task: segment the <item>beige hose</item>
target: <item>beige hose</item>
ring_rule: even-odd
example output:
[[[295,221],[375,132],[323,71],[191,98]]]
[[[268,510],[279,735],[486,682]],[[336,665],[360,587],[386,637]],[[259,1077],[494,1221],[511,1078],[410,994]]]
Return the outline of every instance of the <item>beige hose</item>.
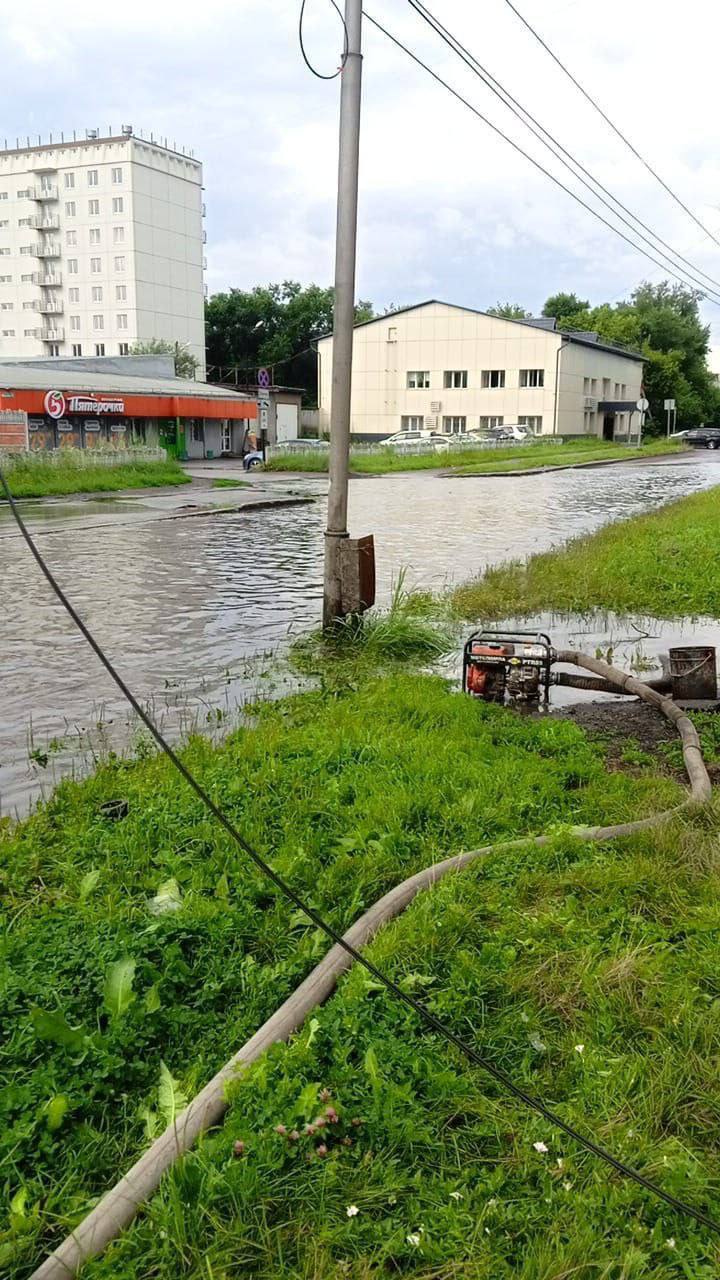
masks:
[[[85,1261],[96,1255],[132,1221],[140,1206],[157,1188],[165,1171],[209,1128],[219,1124],[227,1108],[225,1088],[240,1069],[256,1060],[273,1044],[286,1041],[301,1025],[308,1014],[330,996],[340,976],[353,964],[352,957],[337,943],[290,997],[207,1084],[188,1106],[64,1241],[32,1274],[31,1280],[64,1280],[76,1274]],[[657,708],[676,725],[682,741],[684,761],[690,782],[690,796],[683,806],[702,807],[711,799],[711,785],[701,754],[698,736],[689,718],[670,700],[610,665],[570,650],[557,654],[557,660],[582,667],[601,676],[621,690],[634,694]],[[381,926],[401,913],[417,894],[447,875],[490,853],[533,845],[538,848],[550,844],[551,836],[521,838],[457,855],[415,874],[384,895],[343,936],[357,950],[366,944]],[[640,832],[667,820],[677,809],[615,826],[571,828],[572,834],[585,841],[606,841]]]

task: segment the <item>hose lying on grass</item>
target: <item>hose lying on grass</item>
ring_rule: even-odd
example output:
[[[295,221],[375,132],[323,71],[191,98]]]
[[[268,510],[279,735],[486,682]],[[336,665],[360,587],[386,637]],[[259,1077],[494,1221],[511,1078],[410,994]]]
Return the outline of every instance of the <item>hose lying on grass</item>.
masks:
[[[341,975],[352,966],[352,956],[337,943],[289,998],[235,1055],[226,1063],[176,1119],[64,1241],[32,1274],[31,1280],[63,1280],[75,1274],[86,1260],[96,1255],[131,1222],[142,1203],[156,1190],[164,1173],[181,1157],[204,1131],[219,1124],[227,1108],[226,1086],[243,1067],[253,1062],[275,1043],[287,1041],[302,1025],[307,1015],[330,996]],[[711,800],[711,784],[703,760],[698,735],[687,715],[669,698],[610,665],[572,650],[558,653],[556,660],[583,668],[609,684],[614,690],[634,695],[660,710],[676,727],[681,738],[684,762],[690,785],[688,799],[675,809],[613,826],[571,828],[572,834],[584,841],[610,841],[652,828],[684,808],[700,809]],[[550,844],[551,836],[523,837],[454,856],[412,875],[382,897],[343,935],[343,940],[357,949],[365,945],[384,924],[400,914],[416,895],[447,875],[493,852],[528,846],[542,847]]]

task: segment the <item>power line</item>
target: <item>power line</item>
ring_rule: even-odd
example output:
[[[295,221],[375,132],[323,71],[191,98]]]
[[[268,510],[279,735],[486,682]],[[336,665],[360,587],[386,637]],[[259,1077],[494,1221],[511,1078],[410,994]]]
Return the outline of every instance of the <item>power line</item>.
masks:
[[[574,200],[600,222],[637,252],[651,261],[664,273],[670,275],[680,283],[687,287],[688,281],[661,262],[650,252],[639,245],[595,209],[531,155],[445,80],[417,55],[413,52],[364,9],[363,14],[377,29],[469,110],[540,172]],[[720,305],[711,297],[707,299],[714,305]]]
[[[348,33],[343,14],[335,0],[329,0],[338,15],[343,27],[343,52],[340,65],[332,74],[325,74],[318,71],[311,62],[306,52],[303,36],[303,27],[306,4],[307,0],[301,0],[298,28],[298,36],[301,55],[307,67],[316,78],[327,81],[335,79],[342,73],[348,58]]]
[[[713,232],[709,230],[643,156],[621,130],[614,123],[599,104],[575,77],[530,23],[510,0],[504,0],[508,6],[583,96],[594,108],[613,131],[671,197],[708,237],[720,247],[720,240]]]
[[[23,539],[50,587],[109,675],[171,763],[226,832],[276,888],[320,930],[376,979],[392,996],[414,1012],[433,1030],[489,1075],[512,1096],[618,1172],[661,1199],[675,1210],[720,1234],[720,1223],[665,1190],[570,1125],[540,1099],[529,1094],[499,1067],[464,1040],[417,999],[404,990],[350,943],[311,906],[291,886],[255,849],[217,805],[170,745],[130,689],[61,588],[26,527],[2,469],[0,469],[0,481]]]
[[[684,273],[689,276],[688,282],[705,292],[709,287],[699,276],[718,288],[711,290],[720,303],[720,280],[711,276],[677,251],[630,209],[604,185],[491,74],[456,36],[452,34],[421,0],[407,0],[412,8],[436,32],[503,103],[564,166],[616,217],[642,240],[669,262],[672,267],[680,265],[672,259],[677,259],[688,268]],[[613,204],[630,216],[631,221],[613,208]],[[649,233],[649,238],[634,226],[633,222]],[[674,257],[669,257],[658,245],[663,246]],[[600,192],[608,196],[608,201]]]

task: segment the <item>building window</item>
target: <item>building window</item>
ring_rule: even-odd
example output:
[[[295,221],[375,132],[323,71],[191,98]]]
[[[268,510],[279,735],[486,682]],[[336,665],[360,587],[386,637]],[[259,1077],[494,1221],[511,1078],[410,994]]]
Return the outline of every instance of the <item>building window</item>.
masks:
[[[3,191],[1,192],[0,193],[0,200],[7,200],[8,198],[8,193],[7,191]]]
[[[114,243],[120,243],[124,242],[125,238],[125,230],[124,226],[117,226],[113,228],[113,239]]]
[[[488,430],[505,425],[504,424],[504,416],[500,415],[501,416],[480,416],[479,421],[480,430]]]
[[[20,247],[20,255],[29,255],[35,253],[36,245],[25,245]]]
[[[541,433],[542,427],[542,416],[518,416],[518,424],[524,426],[535,434]]]
[[[9,226],[9,219],[4,219],[6,220],[0,220],[0,228],[5,228]],[[21,225],[20,221],[18,225]]]
[[[12,275],[0,275],[0,283],[4,284],[5,283],[12,283]]]
[[[74,172],[66,172],[64,176],[64,185],[66,189],[74,189],[75,185],[75,176]]]
[[[611,392],[611,380],[608,378],[603,378],[602,382],[603,384],[603,399],[606,400],[610,398]]]
[[[0,247],[0,255],[5,256],[10,256],[10,247]]]
[[[33,282],[33,277],[32,273],[28,274],[23,274],[20,278],[22,283],[29,283]]]
[[[105,356],[105,345],[102,341],[101,343],[95,343],[95,356]]]
[[[52,357],[60,357],[60,345],[57,343],[49,343],[49,355]]]
[[[89,243],[92,245],[96,245],[100,244],[101,237],[100,228],[95,227],[89,229]]]
[[[103,286],[93,286],[91,289],[91,300],[94,302],[101,302],[103,299]]]
[[[75,357],[82,357],[82,344],[76,343],[72,345],[72,355]]]
[[[98,169],[91,169],[87,171],[87,180],[88,186],[94,187],[98,186]]]
[[[69,301],[73,303],[79,303],[80,299],[80,289],[77,287],[71,287],[69,290]]]
[[[78,259],[71,258],[67,260],[67,266],[68,274],[78,274]]]
[[[93,314],[93,330],[104,330],[104,316],[101,314]]]
[[[18,219],[18,226],[23,227],[30,226],[33,218],[29,217]],[[1,225],[7,225],[7,222],[5,222]]]
[[[124,283],[120,285],[116,285],[115,290],[115,296],[117,301],[125,301],[127,298],[127,287]]]
[[[0,304],[0,310],[9,311],[14,309],[14,304],[11,302],[4,302]]]
[[[119,342],[119,356],[125,356],[129,355],[130,351],[130,347],[128,342]]]
[[[589,377],[584,377],[583,382],[583,393],[586,397],[590,395],[591,381]]]
[[[397,342],[397,327],[392,326],[388,330],[387,342]]]
[[[620,400],[620,383],[616,382],[614,388],[614,394],[615,400]]]
[[[33,301],[23,301],[23,310],[36,310],[36,303]]]
[[[113,214],[123,213],[124,209],[124,197],[112,197],[112,210]]]
[[[118,330],[127,330],[128,326],[128,321],[127,314],[123,313],[117,313],[117,326]]]
[[[90,267],[91,273],[98,274],[101,272],[101,257],[91,257],[90,262]]]
[[[24,336],[33,338],[37,336],[35,329],[24,329]]]
[[[17,198],[21,199],[32,198],[32,188],[26,188],[17,191]]]
[[[627,384],[621,384],[621,399],[626,401],[627,397]]]
[[[598,384],[598,380],[595,378],[591,378],[591,393],[593,397],[597,397]]]
[[[419,431],[423,429],[424,423],[424,419],[422,415],[401,415],[401,430],[406,431]]]
[[[519,384],[520,388],[540,388],[544,387],[544,369],[521,369],[520,372]]]
[[[443,432],[447,434],[464,434],[466,430],[466,416],[443,416]]]
[[[2,337],[15,337],[15,329],[2,329]]]
[[[77,231],[73,230],[67,230],[66,233],[66,244],[69,246],[77,246]]]
[[[481,385],[483,389],[496,389],[505,387],[505,370],[483,370],[481,377]]]
[[[70,315],[70,330],[80,331],[80,320],[81,319],[79,315]]]
[[[443,377],[443,384],[445,389],[458,388],[467,388],[468,384],[468,371],[456,370],[454,371],[445,371]]]
[[[97,199],[90,199],[88,202],[88,212],[89,216],[99,216],[100,210],[100,201]]]
[[[74,200],[65,202],[65,212],[66,216],[71,217],[76,216],[76,202]]]
[[[113,167],[111,171],[111,182],[116,185],[122,184],[123,180],[123,172],[122,167]]]
[[[408,371],[406,384],[408,389],[424,389],[430,387],[430,375],[429,371]]]
[[[204,440],[203,423],[193,422],[192,431],[192,438],[193,442],[202,444]]]
[[[115,271],[120,272],[125,271],[126,260],[124,256],[115,256],[114,261],[114,267]]]

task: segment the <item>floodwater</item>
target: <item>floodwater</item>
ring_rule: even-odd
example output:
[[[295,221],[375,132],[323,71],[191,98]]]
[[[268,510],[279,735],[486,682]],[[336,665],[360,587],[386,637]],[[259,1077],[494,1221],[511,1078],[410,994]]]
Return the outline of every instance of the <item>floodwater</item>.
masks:
[[[24,504],[23,511],[52,570],[123,676],[171,734],[215,725],[260,691],[270,691],[277,677],[261,659],[318,620],[320,613],[325,480],[266,476],[257,481],[268,494],[294,493],[315,496],[314,504],[183,519],[161,520],[156,515],[188,502],[187,490],[182,497]],[[427,473],[357,479],[350,483],[350,526],[353,534],[375,533],[379,597],[386,600],[400,569],[407,569],[407,585],[435,588],[472,577],[489,565],[556,545],[575,535],[720,482],[720,461],[705,453],[658,463],[552,473],[524,478],[443,478]],[[21,812],[65,773],[85,771],[98,751],[131,742],[136,729],[113,685],[48,589],[5,509],[0,512],[0,813]]]

